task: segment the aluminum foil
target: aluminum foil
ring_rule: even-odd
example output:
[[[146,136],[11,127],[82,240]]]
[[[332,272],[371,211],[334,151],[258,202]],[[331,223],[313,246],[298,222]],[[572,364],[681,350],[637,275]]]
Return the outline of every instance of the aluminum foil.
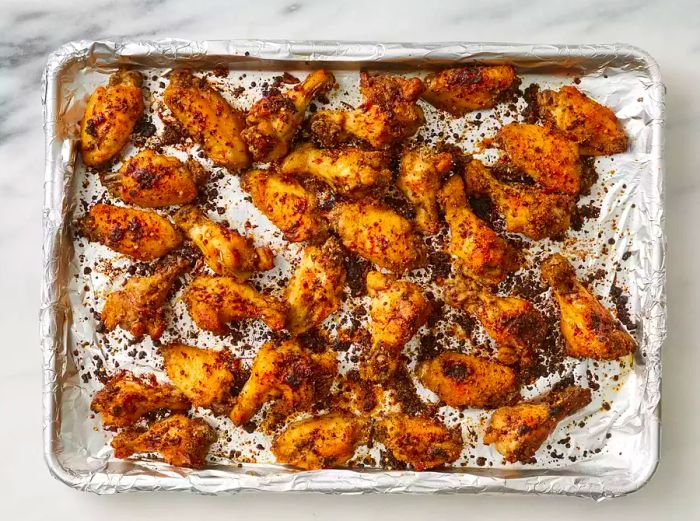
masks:
[[[141,490],[184,490],[213,494],[247,491],[315,491],[335,493],[388,492],[425,493],[464,492],[508,492],[562,494],[602,498],[621,495],[636,490],[650,478],[659,460],[661,347],[665,336],[665,291],[662,140],[664,88],[655,62],[643,52],[627,45],[558,46],[461,43],[417,44],[383,44],[330,42],[219,41],[212,42],[166,41],[76,42],[65,45],[50,56],[44,77],[46,160],[44,219],[44,268],[41,309],[41,337],[44,356],[44,452],[49,469],[57,478],[75,488],[101,493]],[[73,224],[91,200],[105,197],[105,188],[76,161],[77,129],[88,96],[117,66],[130,65],[143,71],[151,97],[147,105],[157,132],[162,130],[160,96],[168,70],[175,67],[209,70],[224,66],[229,76],[211,76],[234,105],[247,109],[261,95],[262,85],[284,71],[300,76],[321,64],[335,73],[344,96],[330,96],[351,103],[357,100],[357,73],[360,68],[422,74],[432,66],[476,60],[513,63],[526,84],[556,87],[577,78],[583,90],[614,110],[632,141],[626,154],[596,159],[599,182],[581,204],[595,205],[601,212],[562,244],[544,240],[531,246],[529,255],[562,249],[579,259],[579,275],[605,274],[594,278],[593,289],[612,308],[611,288],[621,286],[640,349],[632,361],[602,363],[570,360],[563,373],[543,378],[524,390],[524,396],[536,395],[566,374],[584,385],[597,381],[593,404],[563,422],[538,453],[536,465],[504,464],[498,454],[480,441],[488,415],[482,411],[459,412],[443,406],[441,412],[447,423],[461,426],[467,445],[461,459],[446,469],[432,472],[388,471],[373,467],[303,472],[274,464],[267,437],[236,428],[228,421],[198,409],[196,413],[227,434],[212,449],[211,464],[204,470],[177,469],[150,457],[117,461],[109,445],[110,437],[89,410],[90,400],[101,384],[91,376],[102,370],[110,375],[118,368],[162,375],[162,368],[150,339],[134,345],[123,332],[99,333],[93,311],[101,309],[106,291],[123,281],[129,262],[105,248],[75,238]],[[297,245],[285,248],[278,231],[245,200],[234,175],[214,175],[219,214],[237,229],[254,227],[254,236],[279,252],[277,269],[258,278],[261,283],[283,280],[300,251]],[[477,152],[477,141],[497,130],[492,121],[506,122],[514,115],[503,107],[484,112],[483,124],[475,125],[475,113],[456,120],[439,119],[433,108],[424,104],[429,123],[434,122],[442,140],[453,141],[469,152]],[[230,349],[239,356],[252,357],[242,346],[259,346],[265,335],[264,328],[248,328],[243,338],[223,340],[196,330],[175,296],[176,331],[193,335],[192,345]],[[197,146],[168,150],[172,155],[197,157]],[[245,84],[247,90],[234,98],[227,89]],[[339,323],[347,319],[347,308],[332,319]],[[427,275],[418,271],[411,276],[425,282]],[[420,389],[426,400],[436,400],[428,390]],[[486,161],[493,159],[493,150],[480,155]],[[217,169],[203,158],[203,165],[217,174]]]

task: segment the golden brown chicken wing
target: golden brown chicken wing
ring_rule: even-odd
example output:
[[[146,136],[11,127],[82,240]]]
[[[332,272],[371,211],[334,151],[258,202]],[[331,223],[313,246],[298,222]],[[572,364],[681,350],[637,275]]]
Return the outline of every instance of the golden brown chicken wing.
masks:
[[[572,385],[563,389],[552,391],[533,400],[497,409],[493,414],[489,425],[484,436],[484,444],[495,444],[496,450],[510,463],[518,461],[526,463],[532,459],[538,449],[555,429],[561,420],[588,405],[591,401],[591,393],[589,389]]]
[[[561,254],[554,254],[545,260],[541,266],[542,277],[552,288],[561,312],[560,326],[568,354],[573,357],[609,360],[616,359],[634,352],[637,344],[607,309],[585,287],[577,278],[573,267]]]
[[[243,387],[230,414],[231,420],[237,425],[242,425],[251,419],[267,401],[276,401],[276,412],[290,413],[306,409],[327,393],[336,373],[337,360],[334,352],[329,350],[319,353],[304,349],[296,341],[290,340],[277,345],[271,344],[263,345],[254,359],[250,377]]]
[[[225,167],[234,172],[241,170],[250,164],[247,146],[241,135],[245,125],[244,115],[229,105],[224,98],[203,79],[195,77],[187,70],[179,70],[172,73],[169,84],[163,94],[163,100],[175,117],[195,141],[201,144],[203,149],[215,164]]]
[[[295,422],[289,425],[274,439],[271,449],[276,458],[278,463],[289,464],[307,470],[337,467],[345,464],[353,455],[357,446],[366,441],[368,435],[367,431],[368,421],[362,418],[344,414],[332,413]]]
[[[438,211],[437,196],[442,176],[449,171],[452,165],[452,155],[446,152],[438,152],[425,146],[409,149],[402,154],[397,186],[406,197],[416,208],[416,224],[423,234],[431,235],[438,232],[440,225]]]
[[[573,86],[562,86],[559,91],[545,90],[538,93],[537,100],[540,115],[544,120],[553,124],[571,140],[578,143],[580,154],[585,156],[611,155],[625,152],[628,147],[628,139],[618,119],[613,111],[590,98]]]
[[[158,258],[179,247],[182,243],[182,237],[168,220],[153,212],[143,211],[99,203],[91,208],[86,216],[82,218],[79,225],[82,232],[90,241],[98,242],[118,252],[142,261],[149,261]]]
[[[422,98],[439,109],[444,110],[456,117],[460,117],[471,111],[490,108],[496,105],[502,95],[512,87],[517,79],[515,69],[510,65],[469,65],[462,67],[445,69],[428,75],[424,81],[426,88]]]
[[[335,77],[324,68],[311,72],[304,81],[293,88],[281,94],[275,94],[265,97],[254,104],[248,113],[246,120],[248,126],[241,134],[246,141],[254,161],[269,162],[282,158],[288,153],[290,143],[303,120],[307,108],[315,96],[325,93],[335,85]]]
[[[140,73],[133,71],[118,71],[111,76],[107,87],[98,87],[90,97],[81,123],[80,142],[82,156],[84,164],[91,167],[100,166],[116,156],[122,149],[127,142],[137,122],[142,115],[144,110],[143,95],[141,90],[142,80]]]
[[[125,459],[137,453],[159,452],[166,463],[179,467],[202,468],[206,465],[206,456],[212,443],[217,439],[216,431],[200,418],[190,419],[180,414],[176,414],[156,422],[147,429],[131,429],[120,433],[112,441],[115,457]]]
[[[215,222],[208,218],[195,206],[190,205],[182,208],[174,215],[174,221],[186,234],[202,252],[207,265],[217,274],[233,277],[241,281],[246,280],[253,272],[270,270],[274,267],[274,254],[268,247],[255,247],[251,239],[242,236],[237,232],[221,223]]]
[[[142,377],[138,377],[124,370],[112,378],[101,390],[97,392],[91,404],[91,410],[101,415],[104,427],[110,429],[130,426],[136,422],[144,415],[162,409],[169,409],[175,412],[187,410],[191,407],[187,397],[170,384],[162,384],[157,382],[153,374]]]

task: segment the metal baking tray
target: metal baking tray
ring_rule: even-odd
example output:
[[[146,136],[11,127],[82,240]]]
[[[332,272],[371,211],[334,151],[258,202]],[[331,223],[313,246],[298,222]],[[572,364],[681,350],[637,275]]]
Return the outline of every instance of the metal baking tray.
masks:
[[[41,338],[43,353],[44,454],[51,474],[72,487],[102,494],[138,490],[184,490],[215,495],[245,491],[313,491],[333,493],[389,492],[416,493],[479,492],[508,492],[586,496],[598,499],[622,495],[636,490],[650,479],[658,463],[660,428],[661,346],[666,335],[663,184],[663,151],[664,89],[657,64],[645,52],[627,45],[529,45],[470,43],[402,44],[241,40],[196,42],[170,39],[158,41],[83,41],[66,44],[51,55],[43,78],[46,151],[43,276],[41,299]],[[489,454],[489,447],[474,445],[472,458],[460,466],[432,472],[392,471],[369,468],[340,469],[300,472],[260,459],[255,463],[218,457],[204,470],[175,468],[153,459],[114,460],[108,438],[88,409],[97,383],[83,377],[85,372],[116,361],[133,364],[135,359],[109,358],[86,308],[90,303],[86,284],[100,285],[95,276],[83,277],[87,250],[74,243],[72,223],[80,208],[78,198],[100,188],[76,159],[78,126],[88,94],[120,65],[146,70],[156,90],[163,73],[177,67],[207,70],[229,69],[228,78],[234,84],[244,77],[263,80],[286,71],[302,72],[322,66],[332,70],[345,90],[352,91],[359,69],[419,72],[433,67],[474,61],[513,63],[524,81],[555,86],[575,81],[616,112],[632,141],[626,154],[598,159],[599,187],[590,197],[600,205],[599,216],[589,225],[603,231],[574,244],[588,269],[617,266],[595,283],[595,291],[610,303],[611,287],[622,284],[628,297],[629,316],[640,348],[621,382],[600,391],[594,403],[574,419],[587,418],[586,428],[564,430],[570,445],[588,449],[570,462],[564,444],[553,448],[554,457],[538,458],[538,465],[505,465],[492,458],[490,465],[474,464],[474,454]],[[605,369],[584,361],[571,368],[580,377]],[[134,370],[153,370],[148,353]],[[241,221],[241,210],[227,208],[226,219]],[[243,106],[260,96],[261,92],[249,89]]]

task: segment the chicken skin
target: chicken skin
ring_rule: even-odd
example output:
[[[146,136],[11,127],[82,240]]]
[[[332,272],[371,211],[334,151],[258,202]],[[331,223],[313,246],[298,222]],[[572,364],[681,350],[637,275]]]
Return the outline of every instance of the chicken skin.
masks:
[[[613,111],[590,98],[573,86],[562,86],[559,91],[546,90],[540,91],[537,95],[537,101],[540,117],[545,121],[554,125],[571,140],[578,143],[580,155],[587,156],[612,155],[625,152],[628,147],[628,139],[618,119]]]
[[[431,307],[419,285],[371,270],[367,275],[367,290],[372,299],[370,305],[370,325],[371,343],[368,355],[360,368],[361,376],[367,380],[380,383],[392,378],[398,368],[403,347],[426,321],[431,311]]]
[[[120,433],[112,441],[112,445],[116,458],[125,459],[137,453],[159,452],[166,463],[179,467],[202,468],[206,465],[206,456],[212,443],[217,439],[216,431],[200,418],[191,419],[181,414],[176,414],[156,422],[146,429],[131,429]]]
[[[440,225],[438,211],[437,196],[440,185],[441,177],[449,171],[452,165],[452,157],[450,153],[434,151],[428,147],[423,146],[415,149],[411,149],[404,152],[401,158],[399,174],[397,181],[397,187],[416,208],[416,223],[419,230],[426,235],[432,235],[439,231]]]
[[[252,240],[242,236],[237,232],[221,223],[214,222],[208,218],[195,205],[182,207],[174,216],[174,221],[202,252],[206,263],[216,274],[234,277],[240,281],[246,280],[253,272],[266,271],[274,267],[274,254],[268,247],[255,247]]]
[[[263,345],[254,359],[250,377],[241,390],[230,416],[233,423],[240,426],[249,421],[267,401],[275,401],[275,411],[287,416],[293,412],[304,410],[328,393],[331,384],[336,372],[337,363],[336,354],[329,350],[319,353],[304,349],[296,341],[290,340],[277,345],[271,344]]]
[[[463,180],[458,176],[452,176],[438,193],[438,199],[450,229],[449,254],[456,260],[455,264],[459,271],[482,280],[488,284],[496,285],[505,279],[509,273],[517,270],[520,266],[519,254],[506,240],[502,238],[483,221],[474,214],[468,205]]]
[[[91,207],[87,215],[81,219],[79,226],[83,234],[91,241],[98,242],[117,252],[124,254],[141,261],[150,261],[160,257],[182,245],[182,236],[168,220],[153,212],[143,211],[99,203]]]
[[[307,108],[316,96],[325,93],[335,85],[335,78],[328,70],[320,69],[309,74],[304,81],[282,94],[276,94],[265,97],[253,105],[246,118],[247,127],[242,133],[254,161],[263,162],[268,162],[280,159],[288,153],[290,144],[304,118]]]
[[[378,438],[394,456],[397,460],[409,464],[418,471],[428,470],[454,461],[458,459],[463,447],[463,441],[460,433],[455,429],[449,429],[438,421],[423,416],[411,416],[401,413],[395,413],[384,416],[376,425],[376,433]]]
[[[195,323],[202,329],[221,335],[227,332],[226,323],[248,319],[261,319],[272,331],[278,331],[284,328],[286,312],[284,304],[272,297],[258,292],[254,288],[231,277],[222,277],[201,275],[195,278],[185,291],[184,300],[191,316]]]
[[[571,222],[571,214],[575,205],[575,198],[564,194],[549,194],[535,187],[510,184],[497,180],[488,169],[479,160],[472,160],[467,166],[465,176],[467,191],[470,195],[488,196],[504,219],[507,231],[515,233],[520,233],[534,240],[539,240],[550,237],[558,237],[562,235],[569,229]]]
[[[490,108],[495,106],[504,93],[512,88],[517,79],[515,69],[510,65],[469,65],[462,67],[445,69],[427,76],[424,81],[426,89],[421,98],[435,107],[445,111],[456,117],[461,117],[471,111]]]
[[[142,76],[137,71],[118,71],[111,76],[107,87],[99,86],[89,98],[81,124],[80,137],[80,145],[83,162],[87,167],[97,167],[104,164],[116,156],[126,144],[137,122],[143,114],[144,110],[143,94],[141,90]]]
[[[450,406],[460,408],[472,407],[479,408],[492,408],[512,403],[519,398],[519,384],[516,372],[510,367],[482,358],[455,352],[445,352],[430,360],[423,362],[418,366],[416,374],[423,385],[438,395],[443,402]]]
[[[288,308],[287,324],[286,328],[294,337],[322,323],[325,319],[339,308],[346,278],[346,272],[341,248],[336,239],[331,237],[323,246],[309,246],[304,249],[302,260],[295,270],[285,291],[284,299]]]
[[[186,396],[171,385],[158,383],[153,374],[142,377],[138,377],[124,370],[112,378],[101,390],[97,392],[91,404],[91,410],[101,415],[104,428],[111,429],[125,427],[135,424],[143,415],[163,409],[169,409],[174,412],[185,411],[190,408],[190,403]]]
[[[312,470],[337,467],[346,464],[354,454],[356,447],[367,440],[367,420],[349,415],[337,413],[331,413],[324,415],[295,422],[286,427],[284,431],[274,439],[271,449],[276,458],[278,463],[289,464],[305,470]]]
[[[107,332],[119,327],[131,333],[136,340],[141,340],[146,334],[156,341],[161,337],[167,325],[163,308],[170,292],[177,278],[192,266],[189,262],[180,258],[174,258],[167,261],[158,267],[155,273],[149,276],[133,276],[126,283],[123,289],[110,293],[107,298],[101,314],[101,319]]]
[[[425,88],[419,78],[406,79],[398,76],[388,75],[371,75],[363,71],[360,76],[360,92],[365,101],[359,108],[350,111],[334,110],[319,111],[311,120],[311,130],[316,140],[326,147],[333,147],[355,138],[365,141],[375,149],[380,149],[392,146],[415,134],[425,121],[423,110],[416,103]]]
[[[293,151],[283,161],[280,168],[281,173],[302,176],[310,176],[329,185],[334,192],[350,197],[357,198],[375,190],[382,190],[392,181],[392,174],[390,168],[390,157],[387,153],[379,151],[368,151],[349,147],[337,149],[319,149],[309,144],[304,144]]]
[[[392,210],[376,202],[370,201],[337,203],[326,215],[332,227],[338,234],[344,246],[353,252],[383,268],[388,269],[395,273],[403,273],[425,265],[426,258],[425,247],[420,237],[415,231],[411,222]]]
[[[248,166],[250,162],[246,143],[240,134],[245,128],[244,114],[229,105],[226,100],[203,79],[193,76],[189,70],[179,70],[172,73],[169,84],[163,94],[163,100],[175,117],[194,140],[202,145],[204,151],[215,164],[236,172]]]
[[[541,266],[542,277],[551,286],[561,311],[560,326],[565,342],[567,354],[572,357],[605,360],[613,360],[633,353],[636,348],[636,342],[605,307],[585,287],[576,277],[575,269],[561,254],[554,254],[545,260]]]
[[[539,448],[556,428],[559,422],[566,417],[587,406],[591,401],[591,390],[573,385],[562,389],[551,391],[533,400],[497,409],[493,414],[484,436],[484,444],[495,444],[496,449],[507,461],[512,463],[518,461],[525,463],[530,462]]]

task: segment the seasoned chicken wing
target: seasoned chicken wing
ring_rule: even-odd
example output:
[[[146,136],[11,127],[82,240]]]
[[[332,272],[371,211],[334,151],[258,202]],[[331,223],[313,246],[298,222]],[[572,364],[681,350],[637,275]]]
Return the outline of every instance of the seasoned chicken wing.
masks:
[[[518,251],[474,214],[468,205],[463,180],[458,176],[453,176],[445,184],[439,192],[438,198],[450,229],[449,253],[456,260],[455,264],[459,271],[482,280],[486,283],[494,285],[504,280],[509,273],[517,270],[521,266]]]
[[[125,459],[137,453],[159,452],[167,463],[179,467],[202,468],[206,463],[206,456],[212,443],[217,439],[216,431],[200,418],[191,419],[181,414],[176,414],[156,422],[146,429],[130,429],[120,433],[112,440],[112,446],[117,458]]]
[[[258,292],[254,288],[231,277],[202,275],[195,278],[185,291],[184,299],[193,320],[202,329],[222,335],[227,331],[226,324],[230,322],[248,319],[261,319],[272,331],[278,331],[284,328],[285,322],[286,310],[283,303],[272,297]]]
[[[490,108],[496,105],[500,97],[513,86],[517,78],[514,68],[510,65],[468,65],[461,67],[445,69],[428,75],[424,81],[426,89],[422,96],[424,100],[456,117],[460,117],[471,111]]]
[[[302,260],[295,270],[286,289],[284,299],[288,306],[287,329],[294,337],[322,323],[326,318],[340,307],[343,290],[345,285],[346,273],[341,247],[335,238],[331,238],[322,246],[307,246],[304,250]]]
[[[117,155],[127,142],[137,122],[142,115],[144,110],[143,95],[141,90],[142,80],[140,73],[133,71],[118,71],[111,76],[107,87],[99,86],[89,98],[81,124],[80,144],[83,161],[86,166],[95,167],[102,165]]]
[[[392,210],[376,202],[370,200],[365,201],[338,203],[327,214],[330,224],[339,235],[344,246],[355,253],[382,267],[397,273],[402,273],[425,265],[426,258],[425,247],[420,237],[415,231],[411,222]]]
[[[541,266],[542,277],[551,286],[560,308],[561,315],[560,324],[568,355],[575,357],[608,360],[616,359],[634,352],[637,344],[607,309],[585,287],[577,278],[573,267],[561,254],[554,254],[545,260]]]
[[[186,234],[202,252],[207,265],[217,274],[233,277],[241,281],[246,280],[253,272],[270,270],[274,267],[274,254],[268,247],[255,247],[251,239],[242,236],[237,232],[221,223],[215,222],[208,218],[195,206],[190,205],[182,208],[174,215],[174,221]]]
[[[319,149],[309,144],[304,144],[296,149],[287,156],[281,164],[280,171],[284,174],[307,175],[327,183],[337,193],[353,197],[359,197],[373,190],[382,190],[392,181],[392,174],[390,168],[390,157],[387,153],[379,151],[367,151],[356,148],[349,147],[337,149]]]
[[[357,446],[366,441],[368,434],[367,430],[368,422],[362,418],[344,414],[332,413],[295,422],[289,425],[274,439],[271,449],[276,458],[278,463],[289,464],[307,470],[337,467],[345,464],[353,455]]]
[[[537,102],[540,115],[544,120],[553,124],[571,140],[578,143],[580,155],[587,156],[610,155],[625,152],[628,147],[628,139],[618,119],[613,111],[590,98],[573,86],[562,86],[559,91],[546,90],[540,91],[537,95]]]
[[[497,409],[493,414],[489,425],[484,436],[484,444],[495,444],[496,450],[510,463],[518,461],[526,463],[532,459],[539,448],[555,429],[561,420],[588,405],[591,401],[591,393],[589,389],[573,385],[559,390],[551,391],[533,400]]]
[[[192,266],[189,262],[181,258],[175,258],[167,261],[158,267],[153,275],[147,276],[134,276],[129,279],[121,290],[115,291],[108,295],[103,309],[101,313],[101,319],[107,331],[111,331],[118,326],[132,334],[136,340],[141,340],[146,333],[155,341],[160,338],[166,327],[166,323],[163,307],[176,279]]]
[[[246,141],[254,161],[269,162],[282,158],[288,153],[290,143],[303,120],[307,108],[315,96],[325,93],[335,85],[335,77],[324,68],[311,72],[304,81],[293,88],[281,94],[275,94],[265,97],[254,104],[248,113],[246,120],[248,126],[241,134]]]
[[[418,471],[426,470],[444,465],[458,459],[463,447],[463,440],[458,430],[448,428],[436,420],[420,416],[411,416],[401,413],[394,413],[385,416],[376,424],[376,434],[379,439],[393,455],[398,460],[409,464]]]
[[[383,382],[393,377],[398,367],[403,347],[427,320],[431,310],[430,304],[417,284],[402,280],[376,271],[367,273],[367,290],[372,299],[370,305],[370,325],[371,343],[369,352],[360,369],[363,378],[375,382]]]
[[[91,241],[98,242],[118,252],[142,261],[149,261],[158,258],[179,247],[182,243],[182,236],[167,219],[153,212],[143,211],[99,203],[91,207],[87,215],[81,219],[79,226],[83,234]]]
[[[188,410],[191,406],[187,397],[170,384],[162,384],[157,382],[153,374],[142,377],[138,377],[124,370],[112,378],[101,390],[97,392],[91,403],[91,410],[101,415],[104,427],[110,429],[130,426],[139,420],[143,415],[162,409],[169,409],[175,412]]]
[[[336,354],[330,350],[319,353],[304,349],[295,341],[291,340],[278,345],[270,344],[263,345],[254,359],[250,377],[243,387],[230,414],[231,420],[237,425],[242,425],[251,419],[267,401],[276,401],[276,411],[288,414],[308,408],[319,399],[327,394],[336,372],[337,363]]]
[[[203,79],[193,76],[189,70],[179,70],[172,73],[169,84],[163,94],[163,100],[175,117],[195,141],[201,144],[208,156],[215,164],[225,167],[234,172],[241,170],[250,164],[247,146],[241,135],[245,125],[244,114],[230,106],[226,100]]]
[[[442,176],[449,171],[452,165],[452,155],[446,152],[437,152],[425,146],[414,149],[409,149],[402,154],[397,186],[406,197],[416,208],[416,223],[420,231],[428,235],[436,234],[440,226],[438,211],[437,196]]]

